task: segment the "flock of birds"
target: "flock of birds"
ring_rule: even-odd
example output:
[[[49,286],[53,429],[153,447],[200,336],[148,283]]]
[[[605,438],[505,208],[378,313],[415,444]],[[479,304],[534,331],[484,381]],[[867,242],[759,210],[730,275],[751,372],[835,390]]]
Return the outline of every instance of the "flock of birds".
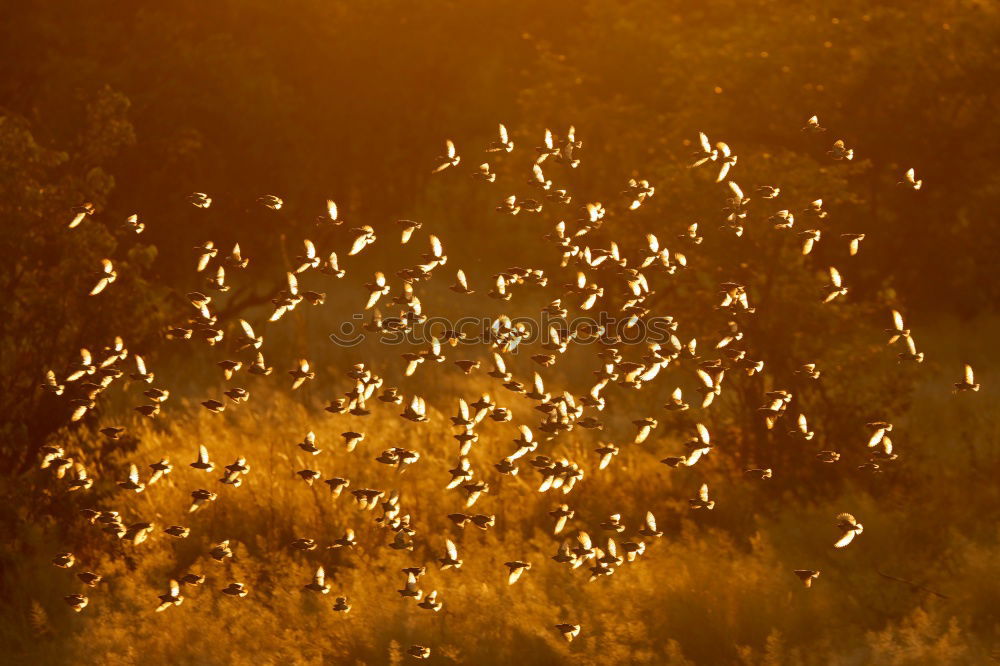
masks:
[[[754,312],[746,285],[728,281],[720,286],[718,309],[731,317],[727,327],[704,349],[695,338],[683,344],[676,334],[678,322],[669,319],[670,342],[649,344],[640,360],[627,360],[608,331],[595,324],[570,331],[552,325],[540,352],[529,357],[542,369],[551,367],[571,345],[603,337],[597,349],[597,380],[584,395],[547,391],[539,371],[527,384],[515,379],[504,361],[528,335],[524,326],[501,314],[481,341],[489,350],[493,364],[483,372],[505,390],[529,399],[541,418],[539,425],[517,424],[513,447],[492,466],[498,475],[518,475],[524,462],[539,475],[538,492],[571,493],[586,471],[578,461],[538,454],[537,430],[550,439],[577,428],[600,429],[606,403],[601,391],[611,382],[637,391],[669,366],[688,361],[699,381],[696,408],[708,409],[723,390],[728,372],[759,373],[765,365],[745,348],[739,319]],[[617,313],[631,326],[650,316],[650,280],[687,269],[686,253],[669,250],[651,233],[636,256],[627,256],[614,241],[607,247],[592,246],[588,235],[601,227],[607,209],[597,202],[584,204],[582,217],[573,223],[560,222],[543,237],[561,256],[561,266],[576,266],[578,273],[544,309],[550,316],[565,317],[571,307],[581,311],[620,301]],[[61,377],[49,370],[41,388],[69,400],[71,422],[81,420],[118,378],[149,386],[136,412],[155,419],[171,392],[154,385],[155,375],[141,356],[130,354],[121,337],[95,355],[86,349]],[[187,294],[194,311],[187,320],[166,330],[166,338],[215,345],[229,339],[235,358],[217,361],[228,384],[224,400],[208,399],[200,404],[215,414],[250,400],[249,390],[231,384],[243,372],[266,377],[274,369],[265,362],[263,327],[241,319],[228,329],[212,311],[213,296],[197,291]],[[418,263],[394,273],[402,285],[397,289],[381,271],[364,285],[363,304],[373,314],[364,327],[374,334],[411,330],[426,319],[416,289],[437,276],[449,259],[438,236],[428,234],[429,248]],[[563,540],[552,560],[573,569],[586,566],[592,580],[611,575],[643,555],[647,547],[664,534],[649,511],[639,527],[630,529],[617,513],[596,525],[607,538],[594,538],[582,528]],[[511,423],[514,414],[486,392],[473,402],[460,398],[451,421],[459,449],[446,488],[461,494],[465,510],[447,516],[458,527],[492,528],[496,516],[473,512],[477,499],[492,490],[484,470],[475,469],[468,456],[478,439],[477,426],[486,420]],[[539,193],[533,197],[505,196],[495,209],[505,215],[538,213],[547,203],[570,204],[572,193],[555,186],[542,170],[552,162],[576,169],[582,144],[572,127],[561,138],[547,130],[535,153],[528,184]],[[412,552],[416,530],[397,490],[353,487],[349,478],[325,478],[319,469],[305,467],[296,473],[303,484],[325,483],[334,499],[348,490],[361,511],[382,510],[374,522],[392,533],[389,548]],[[348,369],[351,388],[325,408],[332,414],[371,415],[373,405],[401,406],[400,418],[416,424],[430,419],[423,397],[390,386],[364,362]],[[275,322],[300,305],[322,306],[327,295],[299,287],[299,278],[314,271],[336,280],[346,275],[335,251],[323,256],[307,238],[275,296],[267,323]],[[725,182],[724,228],[741,237],[750,199],[731,178],[739,158],[725,142],[712,143],[703,132],[689,166],[715,169],[715,182]],[[195,269],[210,292],[229,290],[228,279],[249,264],[237,243],[227,255],[208,240],[195,247]],[[42,448],[41,466],[69,491],[86,492],[94,484],[84,465],[55,444]],[[117,510],[83,509],[83,518],[112,537],[138,545],[158,532],[153,522],[127,523]],[[488,297],[508,302],[522,284],[546,287],[551,279],[542,269],[511,267],[490,278]],[[132,463],[117,485],[123,494],[148,493],[173,470],[174,463],[165,456],[144,468]],[[203,444],[189,467],[206,474],[221,473],[218,482],[238,489],[252,469],[245,457],[219,467]],[[469,341],[461,331],[447,331],[420,350],[402,354],[407,377],[424,365],[445,362],[445,346]],[[692,468],[715,449],[708,428],[699,422],[683,450],[660,461],[671,468]],[[406,567],[400,596],[433,613],[444,606],[437,590],[423,591],[420,580],[427,568],[422,564]],[[890,422],[868,423],[870,458],[861,468],[875,471],[894,458]],[[190,572],[166,582],[155,611],[182,605],[184,588],[204,584],[205,574]],[[900,312],[893,310],[888,344],[903,343],[899,362],[924,361]],[[769,429],[786,417],[793,394],[779,388],[761,396],[760,414]],[[395,446],[380,453],[374,461],[402,471],[420,462],[420,451]],[[835,517],[835,548],[845,548],[863,532],[863,525],[849,512]],[[623,193],[627,211],[641,208],[656,192],[647,180],[630,179]],[[351,227],[346,256],[354,257],[379,240],[372,226]],[[117,275],[113,262],[105,258],[89,293],[95,296],[113,287]],[[833,267],[818,299],[828,303],[848,293],[838,270]],[[464,564],[456,543],[446,537],[437,563],[441,569],[458,569]],[[436,173],[459,169],[463,159],[450,139],[432,171]],[[287,373],[293,391],[316,377],[310,362],[301,358]],[[567,502],[551,509],[553,534],[561,536],[576,513]],[[659,424],[655,417],[635,418],[631,443],[642,444]],[[691,511],[711,511],[717,506],[706,483],[689,502]],[[194,487],[187,515],[219,499],[215,491]],[[323,596],[333,589],[321,565],[303,589]],[[622,448],[610,442],[598,446],[596,470],[606,470]],[[515,144],[502,124],[496,137],[486,148],[486,153],[512,152]],[[804,442],[814,438],[805,414],[796,415],[788,433]],[[506,563],[508,584],[514,585],[534,564],[514,558]],[[784,208],[768,218],[776,229],[792,230],[797,214]],[[816,228],[798,231],[802,254],[809,254],[822,235]],[[313,460],[324,451],[311,431],[296,446]],[[234,555],[229,540],[211,546],[207,556],[221,564]],[[702,242],[696,223],[677,238],[687,253]],[[406,245],[423,226],[419,221],[399,220],[400,242]],[[464,271],[459,269],[450,290],[461,297],[475,293]],[[316,223],[338,227],[344,223],[331,200]],[[174,523],[158,531],[172,539],[187,539],[195,528]],[[827,153],[832,160],[852,160],[855,152],[838,139]],[[472,169],[471,177],[492,184],[497,174],[487,161]],[[664,406],[669,413],[691,408],[679,387]],[[251,593],[245,583],[231,580],[220,592],[238,599]],[[581,625],[562,621],[552,626],[568,642],[580,633]],[[75,208],[69,228],[77,227],[96,212],[91,204]],[[971,366],[967,365],[955,391],[978,391]],[[350,527],[327,548],[353,548],[358,542]],[[480,371],[480,360],[454,358],[453,365],[464,374]],[[818,198],[798,216],[808,220],[827,216]],[[89,605],[86,593],[72,593],[64,599],[78,613]],[[343,432],[343,450],[353,452],[366,434]],[[303,536],[289,545],[295,551],[313,551],[322,544]],[[205,210],[213,204],[210,195],[196,192],[187,198],[191,205]],[[807,588],[821,574],[816,568],[792,571]],[[850,256],[858,252],[864,234],[842,234]],[[51,560],[55,567],[74,568],[78,558],[67,551]],[[101,574],[81,570],[76,577],[91,589],[101,583]],[[815,381],[822,372],[814,363],[803,363],[796,373]],[[755,193],[763,201],[780,197],[779,186],[760,186]],[[923,185],[910,168],[899,183],[916,191]],[[278,196],[260,196],[258,204],[277,211],[284,203]],[[331,610],[347,614],[352,608],[347,596],[336,596]],[[837,463],[840,452],[822,449],[815,454],[821,463]],[[121,437],[126,428],[107,424],[99,431],[112,440]],[[428,658],[431,648],[412,644],[407,653],[415,658]],[[814,115],[802,129],[815,135],[826,131]],[[756,479],[772,478],[773,469],[751,468],[745,474]],[[141,234],[145,227],[134,214],[124,224],[129,231]],[[400,315],[383,317],[378,307],[390,302]]]

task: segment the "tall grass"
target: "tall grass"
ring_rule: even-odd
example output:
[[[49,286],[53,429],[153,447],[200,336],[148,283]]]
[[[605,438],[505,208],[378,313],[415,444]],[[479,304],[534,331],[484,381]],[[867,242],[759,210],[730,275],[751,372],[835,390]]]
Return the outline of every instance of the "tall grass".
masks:
[[[414,425],[398,418],[399,407],[375,402],[371,417],[333,416],[322,410],[323,401],[349,385],[334,366],[302,393],[289,395],[278,377],[251,386],[252,400],[216,416],[197,406],[198,395],[172,397],[164,406],[165,419],[141,420],[122,405],[103,415],[127,423],[131,437],[113,445],[84,429],[64,430],[59,441],[74,455],[94,462],[95,487],[88,493],[65,494],[62,484],[40,469],[17,492],[38,493],[39,502],[16,507],[21,528],[2,545],[5,618],[0,634],[8,659],[25,663],[178,664],[399,663],[413,642],[432,647],[431,662],[471,664],[631,663],[852,664],[982,663],[997,654],[1000,588],[997,474],[1000,470],[994,365],[978,364],[981,393],[955,396],[948,391],[964,357],[989,358],[989,334],[1000,321],[978,321],[973,339],[958,322],[945,322],[923,338],[929,359],[906,414],[893,415],[900,460],[881,475],[852,474],[832,492],[809,497],[743,478],[722,446],[704,467],[674,471],[655,461],[677,448],[678,435],[659,430],[643,445],[624,445],[608,471],[597,471],[596,435],[580,433],[541,445],[539,453],[563,455],[584,465],[586,476],[569,496],[535,492],[540,477],[526,464],[518,477],[499,478],[490,465],[511,450],[514,426],[485,421],[470,459],[492,488],[469,510],[460,491],[444,489],[458,449],[443,412]],[[620,512],[632,538],[647,508],[655,513],[665,536],[648,540],[646,555],[595,581],[550,559],[563,538],[581,528],[603,540],[598,522]],[[322,482],[309,487],[293,474],[307,465],[351,480],[351,487],[396,490],[417,531],[413,552],[390,550],[391,533],[373,521],[380,511],[361,512],[347,491],[335,500]],[[137,546],[116,541],[83,522],[77,511],[91,505],[120,511],[126,524],[143,519],[156,524],[154,536]],[[175,471],[140,495],[115,488],[131,461],[142,466],[169,455]],[[422,610],[396,593],[405,580],[400,568],[427,563],[422,589],[437,589],[445,607],[438,613]],[[243,455],[253,468],[239,489],[218,483],[219,474],[190,469],[198,444],[206,444],[218,468]],[[208,576],[204,586],[184,589],[184,605],[154,613],[168,580],[191,570]],[[455,393],[471,399],[489,385],[475,377],[426,388],[442,410],[454,408]],[[833,517],[850,510],[865,524],[865,532],[847,550],[833,551]],[[372,460],[381,450],[399,445],[421,451],[421,460],[401,474]],[[456,528],[445,516],[453,512],[496,514],[496,526],[487,531]],[[554,538],[546,512],[565,499],[578,511],[563,535]],[[714,512],[690,512],[686,501],[706,478],[718,503]],[[437,570],[446,537],[456,540],[464,564],[460,570]],[[524,558],[534,565],[517,584],[506,585],[504,561]],[[302,589],[322,563],[333,588],[326,597]],[[189,515],[189,493],[200,487],[220,493],[217,501]],[[221,565],[207,557],[212,543],[229,538],[236,556]],[[357,531],[358,546],[348,551],[324,549],[349,526]],[[561,621],[582,624],[579,639],[567,645],[551,627]],[[311,429],[324,452],[310,459],[295,446]],[[91,599],[83,613],[73,614],[61,597],[84,590]],[[70,549],[80,562],[68,572],[49,565],[52,555]],[[367,433],[355,452],[346,453],[339,437],[347,429]],[[798,567],[823,571],[811,589],[805,589],[791,572]],[[74,577],[78,570],[98,571],[105,581],[88,591]],[[191,538],[177,541],[161,532],[169,524],[191,525]],[[243,581],[251,592],[242,600],[219,592],[231,581]],[[316,538],[321,548],[304,554],[288,547],[298,537]],[[347,596],[354,608],[347,615],[331,611],[333,596]],[[493,396],[521,410],[526,402],[502,390]]]

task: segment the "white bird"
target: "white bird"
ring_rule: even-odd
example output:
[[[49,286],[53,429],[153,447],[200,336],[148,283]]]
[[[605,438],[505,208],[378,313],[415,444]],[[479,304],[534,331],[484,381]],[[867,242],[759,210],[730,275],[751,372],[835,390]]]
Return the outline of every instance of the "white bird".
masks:
[[[280,210],[282,207],[284,202],[281,198],[274,195],[264,195],[257,198],[257,202],[266,207],[272,210]]]
[[[312,581],[303,587],[305,589],[323,594],[327,594],[330,590],[331,586],[325,579],[325,572],[323,566],[319,566],[316,570]]]
[[[205,445],[199,445],[197,460],[189,465],[193,468],[198,469],[206,472],[210,472],[214,470],[215,464],[209,460],[209,455]]]
[[[957,392],[966,391],[979,391],[980,387],[980,384],[975,382],[974,373],[972,367],[968,364],[964,364],[964,375],[961,381],[954,384],[955,388]]]
[[[725,142],[719,142],[716,144],[717,152],[716,161],[721,163],[719,171],[716,180],[717,183],[723,182],[730,170],[738,161],[738,156],[732,154],[730,147]]]
[[[390,291],[390,287],[387,285],[385,275],[381,272],[375,272],[373,281],[364,285],[369,292],[368,300],[365,306],[366,310],[371,309],[379,300],[383,295],[387,295]]]
[[[509,585],[512,585],[519,579],[523,572],[531,568],[531,562],[516,561],[511,561],[505,562],[505,566],[508,567],[508,574],[507,581]]]
[[[465,272],[460,268],[456,273],[456,283],[448,287],[454,292],[465,295],[470,295],[476,293],[469,288]]]
[[[905,173],[902,180],[897,183],[900,185],[904,185],[916,190],[920,190],[923,181],[915,177],[915,168],[910,168]]]
[[[458,558],[458,554],[457,547],[451,539],[446,539],[446,554],[442,557],[438,559],[441,570],[451,567],[458,569],[462,566],[463,560]]]
[[[566,623],[561,623],[554,626],[566,642],[572,642],[575,637],[580,633],[581,625],[570,624]]]
[[[188,196],[188,202],[197,207],[205,209],[209,208],[213,200],[206,193],[195,192]]]
[[[922,363],[924,359],[924,352],[917,352],[915,341],[912,335],[905,337],[906,351],[898,353],[897,356],[901,361],[913,361],[917,363]]]
[[[101,260],[102,269],[94,274],[98,281],[88,294],[90,295],[96,295],[101,293],[105,288],[116,280],[117,274],[110,259],[105,258]]]
[[[368,225],[351,230],[354,235],[354,239],[352,242],[351,248],[348,253],[348,256],[354,256],[361,252],[366,247],[376,241],[376,235],[373,228]]]
[[[858,522],[853,515],[846,513],[842,513],[837,516],[837,527],[841,530],[842,535],[834,545],[835,548],[841,548],[845,547],[851,543],[855,537],[863,532],[863,525]]]
[[[319,266],[321,260],[317,255],[315,246],[312,241],[308,239],[303,239],[304,250],[303,256],[297,257],[299,265],[295,271],[297,273],[301,273],[311,268],[315,268]]]
[[[129,470],[127,481],[122,481],[118,483],[119,487],[126,490],[131,490],[137,493],[142,492],[145,488],[145,484],[140,482],[139,477],[138,469],[135,464],[131,464]]]
[[[483,163],[478,166],[476,171],[472,175],[472,177],[483,181],[492,183],[496,181],[497,172],[491,171],[489,163]]]
[[[293,378],[292,391],[297,389],[307,380],[312,380],[315,376],[315,372],[311,371],[309,361],[305,359],[300,359],[297,363],[298,367],[294,368],[288,372]]]
[[[854,155],[854,151],[845,147],[845,142],[841,139],[837,139],[827,154],[831,156],[835,160],[852,160]]]
[[[840,273],[836,268],[831,266],[828,270],[830,278],[830,283],[825,288],[825,294],[823,302],[828,303],[833,301],[839,296],[845,295],[849,290],[842,285],[842,279]]]
[[[317,224],[326,224],[339,225],[343,224],[343,220],[339,218],[338,206],[332,199],[326,199],[326,213],[317,216]]]
[[[137,234],[144,232],[145,225],[139,221],[137,213],[127,216],[126,221],[123,225],[123,228],[130,230]]]
[[[662,536],[663,532],[657,529],[657,527],[654,514],[650,511],[647,511],[644,520],[644,526],[637,531],[640,535],[654,538]]]
[[[802,131],[813,133],[818,133],[825,132],[826,128],[820,126],[817,115],[814,115],[806,121],[806,125],[802,127]]]
[[[45,391],[57,396],[62,395],[65,389],[65,385],[57,382],[55,374],[52,370],[47,370],[44,382],[41,386]]]
[[[793,572],[803,583],[804,587],[809,588],[814,580],[819,576],[821,572],[817,570],[793,570]]]
[[[701,165],[708,161],[715,161],[718,156],[718,150],[712,146],[708,138],[703,132],[699,132],[699,145],[700,149],[693,154],[695,160],[689,167],[696,167]]]
[[[433,173],[438,173],[450,167],[458,166],[462,158],[457,154],[455,146],[452,140],[448,139],[446,142],[446,149],[445,154],[438,157],[439,165],[433,171]]]
[[[92,203],[87,202],[72,209],[74,216],[68,225],[68,228],[72,229],[77,227],[88,216],[92,216],[96,209]]]
[[[889,345],[893,344],[901,337],[909,337],[910,331],[904,327],[904,321],[902,315],[897,310],[893,309],[891,312],[894,328],[889,329],[885,329],[885,332],[890,334],[891,336],[888,342]]]
[[[185,598],[180,593],[180,588],[178,580],[170,579],[168,590],[166,594],[159,595],[160,603],[155,610],[161,612],[172,606],[180,606]]]
[[[689,499],[689,504],[692,509],[706,509],[710,510],[714,509],[715,501],[709,499],[708,484],[704,483],[700,486],[698,499]]]
[[[500,123],[498,126],[498,139],[491,142],[489,147],[487,148],[487,152],[511,152],[514,147],[513,141],[509,139],[508,131],[504,124]]]

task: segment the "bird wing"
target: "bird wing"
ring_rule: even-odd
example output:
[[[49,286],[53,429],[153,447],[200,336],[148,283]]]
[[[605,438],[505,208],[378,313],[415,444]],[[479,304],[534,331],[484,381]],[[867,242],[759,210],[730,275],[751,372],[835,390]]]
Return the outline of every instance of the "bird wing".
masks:
[[[968,364],[965,364],[964,369],[965,367],[965,382],[969,384],[974,384],[974,375],[972,367]]]
[[[659,251],[659,242],[657,237],[653,234],[647,234],[646,237],[647,245],[650,251],[655,254]]]
[[[100,294],[107,286],[109,282],[106,277],[100,279],[88,294],[92,296]]]
[[[855,530],[849,530],[844,532],[842,536],[835,542],[834,547],[837,548],[842,548],[846,546],[851,543],[854,538],[855,534]]]
[[[446,547],[447,555],[450,559],[454,560],[458,560],[458,554],[456,545],[450,539],[446,539]]]
[[[600,396],[600,393],[607,384],[609,380],[605,377],[596,384],[591,388],[589,393],[591,397],[595,400],[599,400]]]
[[[303,242],[305,249],[305,257],[309,259],[313,259],[316,255],[316,250],[314,245],[311,240],[305,238]]]
[[[696,425],[699,440],[706,445],[710,443],[710,434],[706,426],[698,422]]]
[[[360,233],[354,240],[348,255],[353,256],[359,253],[368,243],[368,233]]]
[[[338,214],[338,208],[336,203],[332,200],[327,199],[327,211],[328,215],[331,220],[337,220]]]
[[[712,148],[708,138],[705,133],[699,131],[699,142],[703,151],[707,153],[712,153]]]
[[[830,279],[831,277],[831,283],[836,287],[840,288],[842,285],[842,281],[841,276],[839,272],[836,268],[831,266],[829,269]]]
[[[135,464],[131,464],[128,477],[133,484],[137,484],[139,481],[139,475],[138,470]]]
[[[707,502],[709,497],[707,483],[703,483],[699,490],[699,497],[702,502]]]
[[[545,392],[544,387],[544,383],[540,375],[535,371],[533,381],[534,388],[537,393],[542,394]]]
[[[503,123],[500,123],[498,128],[499,130],[499,137],[501,142],[505,144],[509,142],[507,129]]]
[[[894,324],[897,330],[902,330],[904,325],[903,316],[896,310],[892,310],[892,316]]]

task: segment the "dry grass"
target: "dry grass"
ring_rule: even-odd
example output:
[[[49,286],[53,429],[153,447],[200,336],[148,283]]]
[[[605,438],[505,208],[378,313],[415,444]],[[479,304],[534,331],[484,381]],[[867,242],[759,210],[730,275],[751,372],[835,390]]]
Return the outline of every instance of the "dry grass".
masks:
[[[94,470],[100,507],[119,509],[127,523],[141,519],[156,522],[157,532],[146,544],[122,547],[72,515],[93,500],[64,494],[41,471],[33,482],[49,488],[49,504],[19,509],[31,523],[5,549],[5,565],[14,567],[3,596],[16,610],[2,637],[31,663],[397,663],[412,642],[433,647],[432,661],[460,663],[892,663],[981,663],[997,645],[996,489],[988,480],[997,468],[997,412],[987,409],[991,391],[955,398],[943,389],[953,364],[946,345],[930,343],[936,357],[905,418],[896,419],[903,462],[881,478],[856,477],[829,497],[774,496],[766,482],[744,481],[727,464],[724,450],[711,468],[675,471],[654,462],[678,439],[667,433],[624,448],[608,472],[598,472],[589,436],[565,438],[555,451],[585,464],[586,476],[569,498],[578,515],[564,534],[582,528],[599,535],[597,524],[612,512],[621,512],[632,537],[646,508],[654,510],[666,536],[651,542],[644,557],[597,581],[550,560],[559,543],[545,514],[563,497],[534,492],[537,477],[527,465],[517,478],[499,478],[488,465],[508,450],[516,430],[509,424],[485,423],[471,459],[493,487],[469,512],[496,513],[498,522],[491,531],[458,530],[444,516],[465,509],[461,493],[444,489],[456,448],[443,416],[417,426],[397,418],[398,407],[377,403],[370,418],[330,416],[316,400],[258,387],[251,402],[215,416],[184,400],[172,401],[170,419],[129,422],[136,450],[103,452],[108,468]],[[389,533],[372,522],[381,511],[361,512],[347,493],[334,500],[321,483],[311,488],[293,476],[306,458],[294,445],[313,429],[324,452],[308,461],[325,475],[349,477],[353,488],[397,489],[418,530],[413,553],[388,549]],[[166,454],[176,464],[172,474],[142,494],[125,493],[113,487],[128,462],[147,464]],[[253,468],[240,489],[218,484],[217,476],[186,467],[203,442],[219,467],[244,454]],[[430,564],[421,587],[438,590],[445,608],[436,615],[398,597],[404,565]],[[161,614],[152,612],[167,580],[189,570],[209,576],[203,588],[185,590],[185,604]],[[72,614],[60,598],[82,587],[73,575],[85,568],[105,575],[83,614]],[[832,517],[850,509],[865,522],[865,533],[848,549],[834,552]],[[325,546],[350,525],[357,530],[359,546],[349,552],[319,549],[305,555],[287,548],[293,537],[312,537]],[[380,451],[396,444],[420,450],[422,458],[402,475],[371,460]],[[703,478],[712,483],[718,506],[713,513],[690,513],[685,504]],[[432,559],[441,556],[445,537],[455,538],[465,563],[460,570],[438,571]],[[327,598],[303,590],[317,564],[324,564],[334,587]],[[201,486],[219,492],[218,502],[187,515],[189,492]],[[65,434],[66,448],[98,457],[92,435],[80,430]],[[516,585],[507,587],[503,562],[519,557],[535,564]],[[207,557],[210,543],[231,538],[236,557],[221,566]],[[67,572],[47,565],[53,553],[69,549],[80,557],[78,567]],[[567,646],[551,628],[562,620],[583,625],[579,639]],[[812,589],[803,589],[790,570],[805,567],[823,571]],[[338,435],[351,428],[368,435],[353,453],[345,452]],[[237,579],[251,589],[246,599],[227,598],[218,589]],[[175,541],[158,530],[175,523],[191,525],[191,538]],[[354,607],[347,616],[330,611],[333,596],[347,595]],[[879,572],[917,583],[921,589],[884,578]],[[981,381],[991,387],[992,368],[982,368]],[[473,379],[463,394],[476,395]]]

